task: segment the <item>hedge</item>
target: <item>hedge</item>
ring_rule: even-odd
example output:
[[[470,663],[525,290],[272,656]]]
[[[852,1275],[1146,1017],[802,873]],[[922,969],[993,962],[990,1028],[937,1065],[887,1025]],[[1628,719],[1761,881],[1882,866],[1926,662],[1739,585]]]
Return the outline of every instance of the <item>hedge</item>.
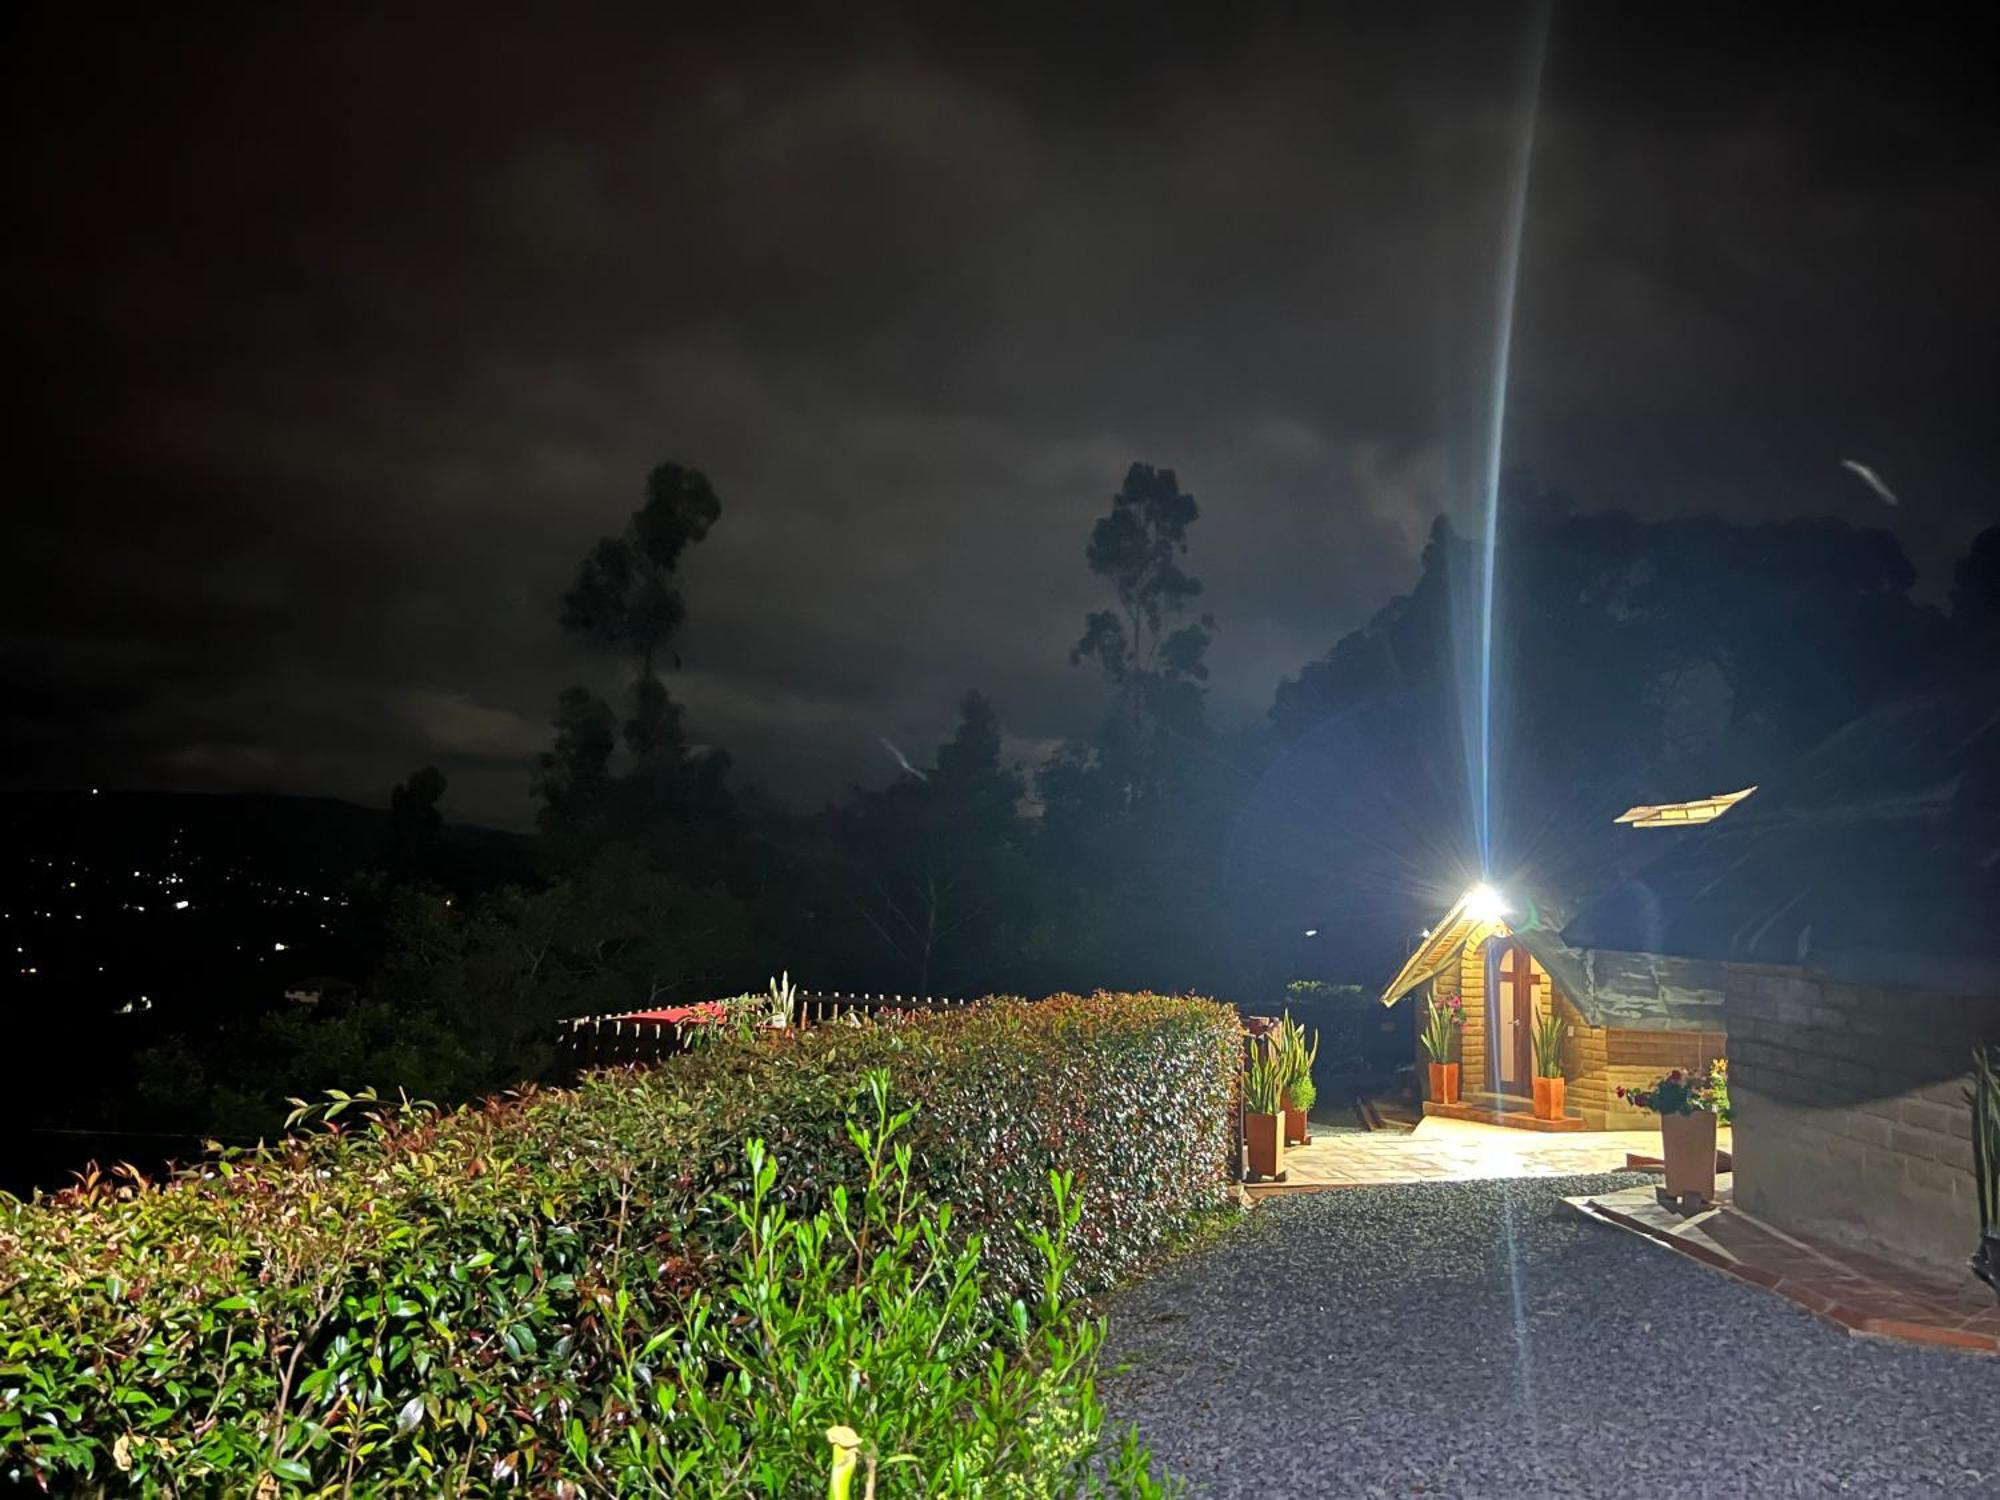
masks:
[[[951,1244],[975,1241],[982,1302],[997,1328],[1027,1326],[1010,1301],[1044,1308],[1052,1171],[1075,1179],[1061,1274],[1067,1293],[1101,1290],[1226,1195],[1231,1089],[1241,1041],[1233,1011],[1209,1001],[1146,994],[993,1001],[961,1011],[774,1035],[741,1033],[651,1071],[600,1073],[573,1089],[533,1091],[446,1113],[333,1099],[276,1147],[221,1156],[160,1186],[100,1179],[48,1200],[0,1203],[0,1474],[63,1489],[94,1482],[146,1492],[421,1492],[438,1487],[580,1494],[625,1490],[613,1453],[639,1423],[631,1339],[690,1358],[704,1295],[741,1279],[742,1204],[759,1192],[796,1221],[847,1210],[869,1174],[854,1120],[867,1114],[871,1070],[898,1107],[916,1106],[900,1142],[912,1191],[951,1208]],[[710,1406],[743,1390],[711,1358]],[[746,1145],[766,1143],[768,1186],[758,1190]],[[869,1262],[856,1244],[854,1279]]]

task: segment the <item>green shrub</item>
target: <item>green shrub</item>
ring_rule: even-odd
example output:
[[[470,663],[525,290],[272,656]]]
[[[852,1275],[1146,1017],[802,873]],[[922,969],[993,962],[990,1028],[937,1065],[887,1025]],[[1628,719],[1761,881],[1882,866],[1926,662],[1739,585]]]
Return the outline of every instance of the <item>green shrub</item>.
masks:
[[[949,1206],[930,1209],[911,1199],[912,1152],[896,1140],[912,1114],[891,1113],[885,1072],[869,1075],[871,1119],[856,1122],[854,1140],[867,1177],[857,1199],[836,1187],[829,1208],[800,1220],[776,1203],[777,1166],[760,1140],[746,1146],[750,1196],[722,1202],[742,1237],[721,1289],[691,1295],[682,1323],[635,1345],[612,1381],[613,1396],[629,1414],[606,1465],[621,1478],[642,1481],[668,1475],[679,1486],[779,1496],[811,1494],[830,1469],[829,1429],[846,1429],[877,1495],[1075,1495],[1087,1492],[1104,1420],[1090,1377],[1103,1326],[1081,1319],[1063,1290],[1070,1242],[1081,1215],[1072,1177],[1051,1174],[1054,1225],[1030,1231],[1043,1265],[1043,1286],[1033,1308],[1017,1300],[1004,1320],[990,1316],[980,1290],[980,1238],[955,1235]],[[1152,1486],[1126,1483],[1118,1492],[1152,1493]],[[585,1428],[574,1447],[587,1453],[592,1434]]]
[[[649,1492],[672,1481],[638,1477],[621,1457],[670,1354],[680,1399],[711,1401],[715,1430],[806,1432],[807,1413],[773,1404],[711,1347],[725,1301],[750,1285],[812,1286],[851,1203],[881,1212],[880,1163],[869,1158],[870,1069],[898,1113],[919,1102],[896,1161],[915,1194],[954,1208],[932,1220],[900,1207],[924,1275],[953,1318],[1010,1335],[1025,1368],[1088,1375],[1088,1348],[1072,1366],[1027,1343],[1010,1304],[1048,1309],[1051,1235],[1060,1232],[1058,1298],[1107,1285],[1163,1239],[1223,1199],[1231,1074],[1240,1044],[1232,1013],[1207,1001],[1143,996],[1011,1002],[863,1027],[727,1038],[651,1073],[617,1073],[444,1114],[338,1098],[305,1118],[319,1129],[254,1153],[229,1153],[161,1188],[101,1179],[48,1202],[0,1204],[0,1473],[64,1487],[92,1481],[160,1493],[245,1492],[267,1475],[280,1486],[414,1493],[520,1487],[539,1493]],[[796,1322],[800,1354],[850,1343],[888,1304],[867,1299],[860,1312]],[[700,1440],[689,1485],[700,1494],[725,1457]],[[1051,1394],[1050,1408],[1089,1428],[1089,1403],[1073,1389]],[[957,1271],[976,1242],[980,1276],[969,1312]],[[936,1417],[913,1389],[895,1432]],[[1060,1214],[1048,1195],[1052,1171],[1075,1183]],[[1137,1492],[1144,1462],[1127,1453],[1120,1482]],[[850,1244],[849,1272],[875,1265]],[[786,1235],[759,1226],[781,1212]]]
[[[871,1026],[806,1028],[776,1042],[733,1036],[679,1061],[677,1102],[692,1112],[681,1128],[704,1148],[689,1155],[699,1190],[745,1191],[740,1144],[753,1135],[769,1143],[794,1191],[820,1202],[835,1182],[852,1184],[853,1159],[842,1122],[855,1106],[862,1069],[887,1067],[899,1099],[923,1101],[912,1142],[921,1184],[986,1235],[986,1272],[1001,1296],[1026,1295],[1039,1283],[1039,1257],[1015,1224],[1034,1221],[1050,1170],[1075,1174],[1084,1211],[1075,1246],[1075,1291],[1102,1291],[1173,1232],[1224,1201],[1228,1174],[1231,1092],[1242,1040],[1234,1012],[1213,1002],[1151,995],[1058,996],[1036,1003],[1006,1000],[943,1014],[885,1018]]]

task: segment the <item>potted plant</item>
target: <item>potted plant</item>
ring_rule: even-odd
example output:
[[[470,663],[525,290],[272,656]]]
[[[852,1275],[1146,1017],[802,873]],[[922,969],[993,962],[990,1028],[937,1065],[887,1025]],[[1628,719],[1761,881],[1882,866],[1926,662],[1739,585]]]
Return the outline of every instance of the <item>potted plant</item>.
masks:
[[[1532,1036],[1536,1075],[1533,1080],[1534,1116],[1541,1119],[1556,1120],[1564,1118],[1566,1082],[1562,1070],[1561,1050],[1568,1031],[1568,1020],[1556,1014],[1552,1006],[1537,1022]]]
[[[1311,1144],[1311,1131],[1310,1112],[1316,1102],[1316,1084],[1308,1073],[1292,1086],[1286,1111],[1288,1144]]]
[[[1990,1044],[1974,1049],[1973,1089],[1971,1094],[1974,1164],[1981,1229],[1981,1241],[1971,1260],[1972,1269],[2000,1294],[2000,1044]]]
[[[1316,1100],[1316,1090],[1311,1071],[1317,1055],[1318,1037],[1316,1032],[1309,1039],[1305,1028],[1287,1014],[1281,1020],[1274,1042],[1276,1058],[1283,1083],[1283,1107],[1286,1117],[1285,1135],[1287,1144],[1307,1144],[1310,1139],[1309,1111]]]
[[[1618,1088],[1617,1096],[1636,1108],[1658,1113],[1661,1123],[1667,1195],[1680,1200],[1692,1195],[1704,1202],[1712,1200],[1715,1186],[1717,1125],[1730,1119],[1726,1064],[1717,1063],[1697,1073],[1676,1068],[1649,1087],[1641,1089]]]
[[[790,1029],[798,1016],[797,989],[787,971],[780,977],[771,979],[764,1000],[764,1013],[761,1024],[766,1027],[776,1029]]]
[[[1281,1179],[1284,1173],[1284,1124],[1282,1075],[1273,1049],[1267,1045],[1259,1045],[1244,1074],[1244,1130],[1248,1154],[1248,1169],[1252,1178]]]
[[[1445,1103],[1459,1103],[1459,1064],[1457,1057],[1464,1024],[1463,1004],[1457,993],[1434,997],[1429,1001],[1427,1016],[1421,1039],[1429,1059],[1430,1099]]]

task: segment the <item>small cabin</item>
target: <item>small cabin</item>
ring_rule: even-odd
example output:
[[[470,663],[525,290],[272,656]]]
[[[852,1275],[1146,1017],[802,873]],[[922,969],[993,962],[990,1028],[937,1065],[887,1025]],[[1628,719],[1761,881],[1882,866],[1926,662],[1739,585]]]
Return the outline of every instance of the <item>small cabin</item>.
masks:
[[[1424,1111],[1536,1128],[1657,1130],[1657,1117],[1624,1105],[1617,1089],[1650,1084],[1672,1068],[1699,1069],[1726,1054],[1722,965],[1655,954],[1573,948],[1565,942],[1544,908],[1525,898],[1511,898],[1481,884],[1469,891],[1435,924],[1380,996],[1385,1007],[1410,1002],[1420,1007],[1415,1030],[1422,1030],[1423,1006],[1453,994],[1464,1006],[1459,1107],[1427,1099]],[[1567,1094],[1565,1119],[1536,1122],[1532,1114],[1535,1027],[1552,1012],[1570,1023],[1561,1059]],[[1425,1079],[1427,1058],[1418,1042],[1418,1078]]]

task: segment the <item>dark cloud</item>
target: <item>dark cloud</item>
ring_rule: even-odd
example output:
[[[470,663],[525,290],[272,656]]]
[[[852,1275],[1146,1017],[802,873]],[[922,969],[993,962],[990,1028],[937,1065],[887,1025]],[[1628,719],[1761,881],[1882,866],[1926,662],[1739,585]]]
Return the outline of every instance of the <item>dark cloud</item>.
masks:
[[[1095,595],[1081,561],[1088,526],[1133,458],[1174,466],[1204,506],[1193,561],[1218,616],[1217,711],[1238,721],[1263,710],[1273,685],[1408,583],[1429,517],[1474,510],[1490,382],[1497,250],[1530,28],[1525,10],[1393,6],[1309,13],[1233,7],[1190,21],[1139,8],[972,24],[929,8],[757,13],[693,25],[637,8],[500,11],[194,9],[41,21],[17,38],[7,289],[26,395],[15,407],[21,476],[0,634],[23,776],[291,788],[371,797],[427,758],[448,767],[462,811],[509,822],[525,817],[526,762],[557,689],[593,664],[553,624],[573,560],[636,504],[645,470],[665,457],[705,467],[725,501],[722,523],[690,557],[682,697],[695,732],[797,796],[888,769],[879,741],[934,743],[966,686],[983,686],[1025,742],[1082,729],[1097,700],[1066,654]],[[1572,6],[1554,24],[1525,244],[1509,454],[1590,506],[1761,516],[1829,512],[1896,528],[1932,583],[1993,510],[2000,156],[1979,44],[1898,10],[1896,30]],[[1838,465],[1852,456],[1875,467],[1906,501],[1893,515]]]

